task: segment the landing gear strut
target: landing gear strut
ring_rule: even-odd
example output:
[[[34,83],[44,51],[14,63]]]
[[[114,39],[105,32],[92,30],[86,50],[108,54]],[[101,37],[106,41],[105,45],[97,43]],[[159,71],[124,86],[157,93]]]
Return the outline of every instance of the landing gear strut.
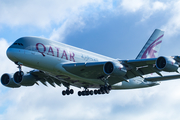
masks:
[[[18,75],[22,77],[24,74],[24,72],[22,70],[22,64],[18,64],[18,66],[19,70]]]
[[[100,89],[101,93],[105,93],[109,94],[109,93],[111,89],[111,87],[108,82],[108,77],[109,79],[110,75],[106,75],[108,76],[105,76],[101,79],[104,83],[105,85],[100,87]]]

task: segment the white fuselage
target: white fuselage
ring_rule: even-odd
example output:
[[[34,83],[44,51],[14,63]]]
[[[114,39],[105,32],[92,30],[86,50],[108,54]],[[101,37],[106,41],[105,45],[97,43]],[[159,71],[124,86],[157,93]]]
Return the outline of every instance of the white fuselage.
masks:
[[[104,61],[118,61],[115,59],[104,56],[91,52],[81,49],[74,47],[61,43],[41,38],[29,37],[25,37],[28,39],[22,38],[23,39],[18,39],[14,44],[9,47],[7,51],[7,55],[12,61],[21,63],[25,66],[29,67],[43,71],[61,81],[67,82],[74,86],[78,87],[82,87],[88,84],[89,84],[89,88],[98,88],[99,86],[105,84],[99,79],[89,79],[77,76],[66,71],[62,66],[63,64],[76,62],[77,63],[81,63]],[[158,85],[158,83],[150,82],[145,82],[143,78],[139,77],[131,79],[128,80],[129,82],[126,81],[118,82],[118,80],[112,84],[112,89],[128,89],[137,88],[148,87],[156,85]]]

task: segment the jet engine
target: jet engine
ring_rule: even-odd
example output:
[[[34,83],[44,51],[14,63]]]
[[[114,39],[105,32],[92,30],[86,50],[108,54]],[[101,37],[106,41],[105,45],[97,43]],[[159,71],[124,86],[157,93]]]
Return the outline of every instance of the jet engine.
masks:
[[[34,76],[30,74],[26,74],[22,76],[20,74],[19,76],[19,71],[18,71],[14,74],[13,79],[14,77],[14,82],[17,84],[24,86],[33,86],[35,84],[36,80]]]
[[[21,86],[21,85],[24,86],[31,86],[35,84],[36,80],[34,76],[30,74],[20,75],[19,76],[19,71],[17,71],[14,75],[12,74],[8,74],[6,73],[1,76],[1,82],[4,86],[13,88],[17,88]]]
[[[179,66],[176,61],[172,58],[169,58],[161,56],[162,57],[157,58],[156,62],[156,66],[159,70],[169,72],[176,72]]]
[[[128,73],[127,72],[126,68],[120,63],[118,62],[107,62],[107,64],[106,62],[103,68],[104,72],[104,73],[108,75],[113,75],[121,77],[126,75],[124,74]]]
[[[8,74],[6,73],[2,75],[1,78],[1,82],[4,86],[13,88],[17,88],[21,86],[21,85],[15,83],[13,79],[13,74]]]

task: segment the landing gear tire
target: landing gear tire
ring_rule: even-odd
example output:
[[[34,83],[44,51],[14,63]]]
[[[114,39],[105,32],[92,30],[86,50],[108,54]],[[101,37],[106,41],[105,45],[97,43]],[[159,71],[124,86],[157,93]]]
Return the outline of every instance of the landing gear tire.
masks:
[[[70,91],[68,90],[66,90],[66,94],[69,95],[70,93]]]
[[[109,91],[110,90],[112,89],[110,85],[107,87]]]
[[[96,91],[98,92],[96,93],[101,94],[101,91],[99,90]]]
[[[82,96],[85,96],[86,95],[84,90],[83,92],[82,90]]]
[[[96,90],[94,90],[94,94],[97,95],[98,93],[98,91]]]
[[[103,86],[99,88],[101,89],[100,90],[102,94],[107,93],[108,95],[111,89],[111,86]]]
[[[109,90],[110,91],[106,85],[104,88],[105,93],[109,94]]]
[[[62,92],[63,97],[64,96],[66,95],[66,91],[64,89]]]
[[[90,90],[89,94],[92,95],[93,95],[93,90]]]
[[[89,94],[89,90],[85,91],[86,96],[90,95]]]
[[[72,89],[71,88],[69,92],[71,93],[69,94],[72,94],[74,93],[74,90]]]
[[[78,91],[78,96],[81,96],[82,94],[82,92],[80,91]]]

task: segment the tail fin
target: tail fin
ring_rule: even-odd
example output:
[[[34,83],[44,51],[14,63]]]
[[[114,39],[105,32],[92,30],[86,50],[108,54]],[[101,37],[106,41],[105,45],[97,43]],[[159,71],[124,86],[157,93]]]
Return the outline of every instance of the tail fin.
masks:
[[[136,58],[137,59],[153,58],[154,58],[158,57],[158,53],[162,42],[162,39],[164,35],[164,31],[158,30],[160,29],[155,29],[155,30],[151,36],[148,40],[145,45]]]

